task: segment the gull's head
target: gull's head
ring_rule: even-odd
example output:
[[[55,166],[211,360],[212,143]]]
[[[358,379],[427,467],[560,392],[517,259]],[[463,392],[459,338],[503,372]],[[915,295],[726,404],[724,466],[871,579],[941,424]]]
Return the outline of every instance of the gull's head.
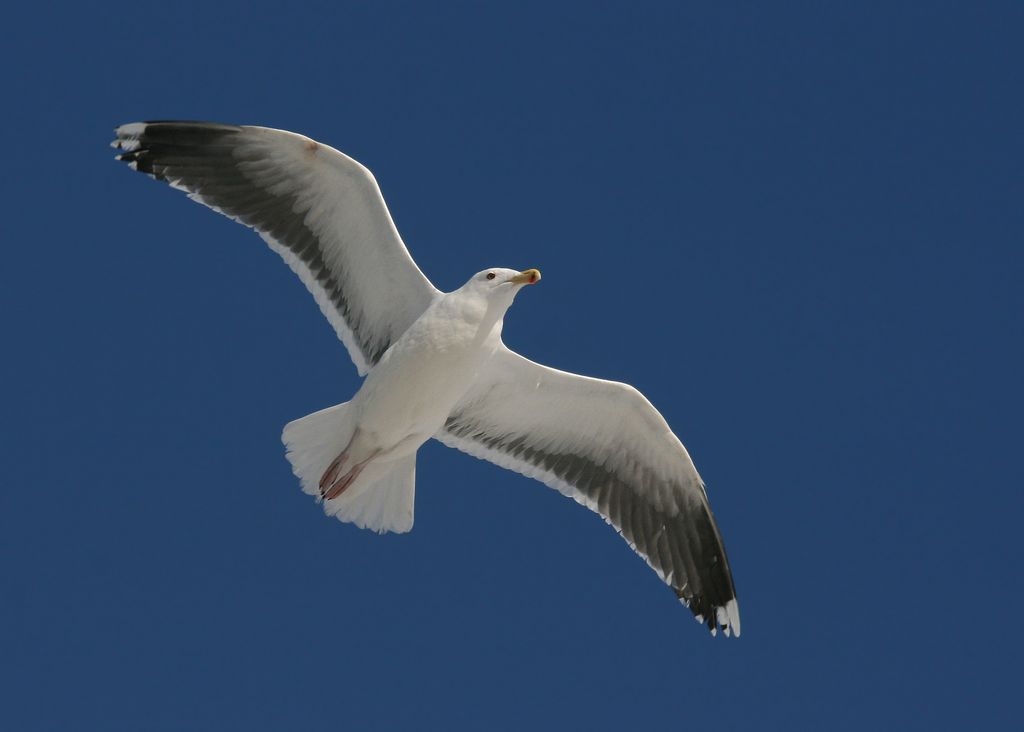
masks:
[[[527,285],[531,285],[540,281],[541,277],[540,271],[536,269],[529,269],[521,271],[504,268],[490,268],[477,273],[463,286],[462,290],[468,290],[481,294],[489,300],[506,300],[510,303],[517,292]]]

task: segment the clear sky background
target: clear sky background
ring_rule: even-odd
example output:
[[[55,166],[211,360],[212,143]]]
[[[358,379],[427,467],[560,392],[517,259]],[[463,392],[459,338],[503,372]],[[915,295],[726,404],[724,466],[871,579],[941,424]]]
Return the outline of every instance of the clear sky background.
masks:
[[[1021,718],[1022,364],[1024,11],[1019,3],[515,3],[116,3],[87,7],[34,2],[6,8],[0,48],[3,89],[2,443],[4,474],[0,496],[0,726],[8,730],[537,729],[980,729]],[[302,285],[254,234],[117,164],[107,146],[117,123],[160,118],[197,118],[295,129],[343,150],[373,169],[411,253],[439,288],[451,289],[485,266],[540,267],[545,280],[521,295],[506,319],[506,342],[544,364],[635,384],[661,409],[701,469],[732,562],[744,625],[739,641],[711,637],[602,520],[540,484],[432,443],[419,453],[416,525],[411,535],[381,537],[326,518],[292,478],[278,435],[287,421],[349,398],[360,385],[352,364]]]

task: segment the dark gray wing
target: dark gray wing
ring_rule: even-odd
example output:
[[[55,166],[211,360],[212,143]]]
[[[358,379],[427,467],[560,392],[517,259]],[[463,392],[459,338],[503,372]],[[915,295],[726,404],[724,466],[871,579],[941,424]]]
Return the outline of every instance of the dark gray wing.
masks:
[[[144,122],[119,126],[114,146],[124,151],[117,157],[137,170],[189,193],[189,197],[256,230],[301,278],[348,350],[361,375],[365,373],[439,294],[413,261],[396,230],[373,175],[362,165],[332,148],[297,134],[268,128],[195,122]]]
[[[633,386],[580,376],[539,365],[503,347],[495,356],[471,390],[454,409],[437,439],[449,446],[539,480],[603,516],[675,592],[678,597],[714,634],[720,626],[726,634],[740,635],[740,620],[734,586],[726,553],[701,480],[687,452],[658,411]]]

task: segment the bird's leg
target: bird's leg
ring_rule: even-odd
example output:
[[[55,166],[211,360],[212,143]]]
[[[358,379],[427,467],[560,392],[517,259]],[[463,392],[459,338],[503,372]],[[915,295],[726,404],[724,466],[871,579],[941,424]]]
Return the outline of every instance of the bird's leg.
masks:
[[[323,497],[328,487],[333,484],[340,470],[348,458],[348,453],[347,448],[343,451],[332,461],[320,480],[319,485],[321,496]]]
[[[326,491],[336,480],[340,470],[349,459],[349,452],[353,445],[359,435],[359,428],[357,427],[350,438],[348,443],[345,447],[330,464],[319,481],[319,488],[322,497]]]
[[[354,467],[347,473],[336,480],[327,489],[321,489],[321,495],[323,500],[327,501],[335,499],[343,493],[355,480],[361,473],[364,465],[360,464]]]
[[[321,496],[323,500],[333,500],[342,494],[359,476],[367,464],[378,454],[379,450],[374,452],[364,460],[356,464],[346,473],[335,479],[333,477],[328,486],[326,479],[327,475],[325,472],[324,480],[321,481]],[[336,474],[341,465],[340,463],[335,472]],[[343,453],[339,458],[346,457]]]

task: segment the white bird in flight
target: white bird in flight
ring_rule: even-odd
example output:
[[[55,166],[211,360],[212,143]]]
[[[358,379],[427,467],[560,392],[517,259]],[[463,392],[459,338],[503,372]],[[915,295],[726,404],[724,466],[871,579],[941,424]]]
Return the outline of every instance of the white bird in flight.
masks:
[[[701,480],[688,453],[659,412],[632,386],[556,370],[533,362],[507,348],[501,338],[503,318],[518,292],[541,279],[539,270],[486,269],[449,294],[438,291],[417,267],[399,236],[371,171],[337,150],[298,134],[269,128],[196,122],[143,122],[118,126],[114,144],[130,167],[187,192],[189,197],[257,231],[302,280],[343,342],[364,381],[352,400],[288,423],[282,436],[290,463],[304,491],[318,498],[329,515],[378,532],[405,532],[412,528],[416,452],[429,438],[541,481],[594,511],[609,522],[711,632],[740,635],[738,604],[726,553]]]

